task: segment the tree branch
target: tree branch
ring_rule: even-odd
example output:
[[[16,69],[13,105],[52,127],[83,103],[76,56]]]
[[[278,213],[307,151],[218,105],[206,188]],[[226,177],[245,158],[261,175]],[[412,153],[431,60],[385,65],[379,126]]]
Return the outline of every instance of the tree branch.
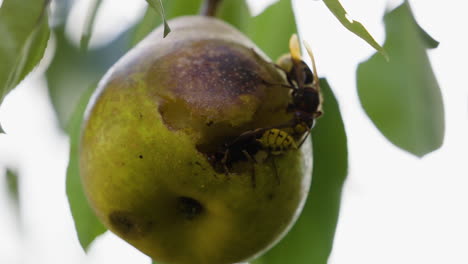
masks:
[[[223,1],[221,0],[205,0],[204,4],[201,10],[200,14],[204,16],[210,16],[214,17],[215,16],[220,3]]]

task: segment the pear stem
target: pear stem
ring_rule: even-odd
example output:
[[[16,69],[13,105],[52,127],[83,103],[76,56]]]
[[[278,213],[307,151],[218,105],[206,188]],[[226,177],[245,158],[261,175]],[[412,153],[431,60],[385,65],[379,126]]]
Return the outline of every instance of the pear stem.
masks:
[[[210,16],[214,17],[215,16],[220,3],[221,3],[222,0],[205,0],[205,1],[202,7],[200,14],[204,16]]]

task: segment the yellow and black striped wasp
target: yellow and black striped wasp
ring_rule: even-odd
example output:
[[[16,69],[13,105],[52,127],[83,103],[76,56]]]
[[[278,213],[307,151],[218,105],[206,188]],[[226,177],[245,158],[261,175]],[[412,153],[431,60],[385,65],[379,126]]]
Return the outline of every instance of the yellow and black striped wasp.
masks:
[[[275,155],[280,155],[291,149],[297,149],[298,147],[294,138],[286,132],[280,129],[274,128],[258,128],[260,129],[251,130],[244,132],[233,141],[225,147],[224,151],[216,153],[215,155],[222,155],[216,158],[222,162],[224,173],[229,173],[234,163],[242,160],[249,161],[253,164],[260,163],[264,161],[261,157],[266,158],[268,154]],[[276,164],[273,158],[271,160],[275,170],[275,175],[278,182],[280,181]],[[255,168],[252,164],[252,184],[255,188]],[[266,156],[262,155],[256,155],[260,153],[266,154]]]
[[[312,61],[313,72],[302,59],[297,35],[294,34],[290,39],[289,44],[290,53],[285,55],[280,58],[275,66],[285,74],[288,84],[281,86],[291,89],[291,101],[286,110],[293,114],[292,120],[284,124],[267,128],[260,128],[244,132],[228,144],[225,145],[223,153],[221,158],[218,151],[216,160],[221,160],[224,169],[228,173],[234,162],[244,160],[249,160],[256,163],[255,155],[259,152],[262,151],[272,155],[280,155],[289,150],[297,149],[301,146],[308,136],[314,124],[316,118],[322,116],[322,98],[313,54],[309,45],[304,42],[307,51]],[[252,183],[255,188],[255,173],[253,170],[252,175]],[[272,160],[275,168],[277,179],[279,179],[275,162]]]
[[[305,135],[298,146],[300,147],[307,137],[314,124],[316,119],[322,115],[322,96],[320,90],[320,86],[314,57],[311,49],[307,42],[303,42],[312,62],[313,72],[303,60],[301,56],[299,42],[296,34],[290,38],[289,45],[290,53],[282,56],[277,63],[277,67],[284,72],[289,84],[288,88],[292,89],[291,95],[292,99],[292,103],[288,107],[288,111],[294,114],[293,120],[289,123],[282,126],[293,128],[296,135]]]

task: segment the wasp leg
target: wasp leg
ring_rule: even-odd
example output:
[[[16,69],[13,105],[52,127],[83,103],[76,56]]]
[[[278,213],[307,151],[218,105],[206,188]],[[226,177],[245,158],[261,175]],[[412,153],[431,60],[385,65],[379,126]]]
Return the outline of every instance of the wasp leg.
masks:
[[[280,183],[280,179],[279,175],[278,170],[274,156],[271,155],[271,158],[275,173],[275,177],[279,186]]]
[[[252,157],[246,150],[242,150],[242,152],[252,164],[252,172],[251,176],[252,186],[254,189],[256,186],[256,181],[255,170],[255,166],[256,162]]]
[[[309,129],[303,138],[298,146],[298,150],[300,148],[310,134],[310,129]]]
[[[229,155],[229,149],[227,149],[224,154],[223,159],[221,161],[223,165],[226,177],[227,176],[229,176],[230,172],[228,166],[227,167],[227,162]]]

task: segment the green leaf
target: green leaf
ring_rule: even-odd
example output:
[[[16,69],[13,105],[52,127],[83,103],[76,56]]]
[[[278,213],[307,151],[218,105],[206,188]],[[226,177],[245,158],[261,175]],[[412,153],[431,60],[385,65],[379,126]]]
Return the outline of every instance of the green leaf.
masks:
[[[11,199],[14,203],[16,208],[18,208],[19,204],[19,191],[18,176],[16,172],[12,170],[8,169],[7,168],[6,175],[6,181],[9,195]]]
[[[163,37],[165,37],[170,33],[170,29],[168,24],[167,23],[164,11],[164,8],[162,3],[161,0],[146,0],[151,7],[160,15],[163,21],[164,25],[164,30]]]
[[[1,60],[0,67],[0,105],[8,92],[21,82],[25,77],[39,62],[43,57],[49,36],[49,31],[47,15],[48,0],[38,0],[34,1],[20,0],[4,0],[0,10],[0,56]]]
[[[413,22],[417,27],[418,32],[422,40],[422,42],[426,44],[426,48],[429,49],[433,49],[438,47],[439,43],[438,41],[433,38],[422,28],[420,26],[414,19],[414,17],[412,17],[410,18],[414,21]]]
[[[91,4],[89,9],[85,23],[84,30],[82,34],[80,43],[82,50],[87,50],[89,42],[91,38],[92,32],[94,26],[97,13],[102,3],[102,0],[94,0]]]
[[[72,114],[82,94],[94,83],[98,80],[113,63],[127,51],[129,39],[130,35],[128,31],[123,33],[115,40],[104,47],[85,52],[71,42],[65,35],[64,27],[60,27],[55,29],[55,39],[56,47],[54,57],[46,73],[50,97],[61,126],[63,129],[67,125]]]
[[[397,146],[417,156],[422,156],[442,146],[444,135],[444,108],[440,89],[430,64],[426,49],[436,47],[436,42],[431,38],[417,25],[411,12],[409,4],[406,2],[385,16],[385,21],[387,37],[384,46],[390,55],[390,61],[388,62],[375,55],[368,60],[360,64],[357,71],[357,83],[360,100],[368,116],[387,139]]]
[[[96,85],[94,85],[84,93],[76,108],[69,125],[70,145],[70,149],[69,162],[67,170],[66,186],[66,190],[71,211],[74,221],[79,241],[83,249],[87,250],[92,241],[98,236],[106,231],[105,227],[101,223],[98,219],[89,205],[84,193],[79,173],[79,146],[81,126],[85,109],[91,95]]]
[[[245,33],[249,23],[252,19],[251,15],[250,15],[248,7],[245,0],[223,0],[219,6],[218,11],[217,9],[216,17],[232,25],[238,29]]]
[[[165,12],[167,19],[171,19],[180,16],[189,15],[193,15],[197,13],[203,0],[193,0],[189,1],[183,0],[163,0],[163,4],[165,7]],[[148,8],[145,15],[135,28],[135,34],[133,44],[134,45],[140,41],[154,29],[161,24],[163,20],[162,20],[161,16],[157,15],[149,8]]]
[[[281,0],[270,6],[259,15],[253,18],[246,31],[247,35],[268,55],[274,60],[284,54],[289,52],[289,40],[292,34],[297,33],[297,28],[291,0]]]
[[[10,199],[11,204],[13,205],[14,215],[16,222],[19,224],[18,227],[22,228],[21,223],[21,215],[20,206],[21,208],[20,199],[20,194],[19,179],[18,172],[19,171],[8,168],[6,170],[5,177],[7,190],[6,190],[8,195]]]
[[[388,60],[388,55],[385,49],[378,44],[372,36],[363,25],[359,22],[355,20],[350,20],[350,18],[346,11],[339,1],[340,0],[324,0],[325,4],[328,8],[342,24],[342,25],[355,34],[364,40],[378,51]]]
[[[5,134],[5,132],[2,127],[0,123],[0,134]]]
[[[291,35],[297,32],[294,14],[290,0],[281,0],[269,6],[266,10],[254,18],[249,14],[247,6],[244,1],[234,0],[224,0],[219,11],[219,17],[224,20],[233,25],[243,32],[261,49],[271,58],[275,59],[289,51],[288,43]]]
[[[292,34],[297,32],[295,20],[290,0],[281,0],[268,8],[261,14],[255,17],[251,16],[244,0],[224,0],[221,4],[219,8],[217,17],[231,24],[243,32],[257,44],[271,58],[275,59],[281,55],[288,52],[288,47],[289,39]],[[203,1],[199,0],[190,1],[174,0],[169,1],[163,1],[168,19],[180,16],[197,14]],[[147,11],[146,15],[136,28],[135,39],[134,44],[142,39],[163,21],[159,16],[155,16],[154,12]]]
[[[317,120],[317,124],[312,130],[312,136],[314,159],[312,186],[304,209],[297,222],[283,240],[263,256],[252,263],[257,264],[301,264],[305,263],[326,264],[331,251],[339,213],[342,187],[347,175],[348,163],[347,138],[338,104],[326,80],[321,79],[321,85],[324,98],[324,116]]]

